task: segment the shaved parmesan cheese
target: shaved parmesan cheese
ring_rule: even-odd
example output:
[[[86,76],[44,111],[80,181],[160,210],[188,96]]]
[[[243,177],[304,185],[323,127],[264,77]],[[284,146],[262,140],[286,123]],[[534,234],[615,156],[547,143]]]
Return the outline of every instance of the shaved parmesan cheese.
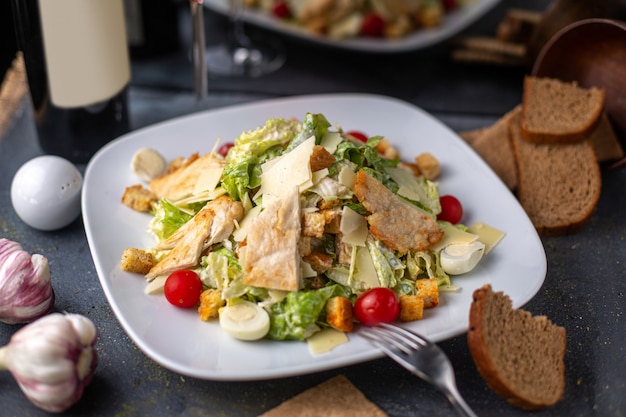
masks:
[[[290,152],[272,160],[270,165],[267,163],[262,166],[263,172],[261,176],[262,184],[256,196],[270,194],[278,197],[282,197],[295,186],[302,192],[313,186],[312,173],[310,167],[310,159],[315,143],[315,137],[311,137]]]
[[[504,237],[506,233],[500,230],[486,224],[482,222],[477,222],[473,224],[467,229],[472,233],[478,234],[478,240],[485,245],[485,254],[489,253]]]
[[[339,183],[348,188],[352,190],[356,181],[357,175],[354,171],[347,166],[344,166],[341,170],[338,175],[338,179]]]
[[[354,280],[363,284],[364,289],[374,288],[380,286],[375,266],[368,249],[364,247],[358,247],[355,258],[355,269]]]
[[[329,176],[329,171],[327,168],[323,168],[325,169],[322,169],[312,173],[312,180],[313,184],[317,184],[323,179]]]
[[[339,132],[326,132],[323,136],[321,140],[320,145],[326,149],[330,154],[334,154],[338,146],[343,140]]]
[[[247,212],[239,224],[238,228],[233,232],[233,237],[236,242],[241,242],[245,240],[247,236],[250,225],[262,210],[262,206],[259,205],[254,207]]]
[[[399,195],[414,201],[420,201],[424,200],[420,197],[421,187],[415,180],[415,176],[410,172],[402,168],[385,168],[386,171],[399,186],[397,193]]]
[[[311,278],[317,276],[317,273],[308,262],[301,260],[300,265],[300,269],[302,278]]]
[[[168,276],[164,274],[163,276],[159,276],[153,279],[148,283],[144,289],[144,292],[149,295],[163,294],[164,290],[164,286]]]
[[[340,230],[342,234],[342,241],[349,244],[357,246],[365,246],[365,242],[368,234],[367,220],[362,216],[347,206],[343,206],[340,226]]]
[[[201,171],[194,186],[193,190],[193,194],[198,194],[207,191],[213,191],[217,186],[221,178],[225,166],[221,163],[209,167]]]
[[[449,245],[454,244],[468,244],[473,242],[478,239],[478,235],[470,233],[463,231],[452,225],[443,228],[444,234],[443,238],[429,249],[435,252],[439,251]]]

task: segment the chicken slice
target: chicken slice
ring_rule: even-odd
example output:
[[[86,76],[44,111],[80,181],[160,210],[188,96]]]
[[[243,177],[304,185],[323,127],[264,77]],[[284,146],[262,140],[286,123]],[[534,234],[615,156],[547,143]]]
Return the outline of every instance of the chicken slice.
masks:
[[[391,248],[405,254],[409,251],[421,251],[425,250],[442,239],[444,233],[436,221],[407,202],[397,196],[376,179],[367,174],[364,170],[360,170],[357,175],[354,191],[357,198],[371,214],[366,218],[370,228],[370,233]]]
[[[205,205],[196,215],[168,238],[157,245],[155,249],[164,250],[172,249],[169,253],[146,274],[146,278],[151,280],[158,276],[165,275],[177,270],[193,267],[198,264],[200,254],[211,245],[222,241],[232,234],[236,222],[241,220],[244,213],[242,202],[234,201],[229,196],[221,196]]]
[[[282,198],[273,201],[255,218],[248,231],[244,270],[244,285],[288,291],[296,291],[300,289],[301,280],[300,275],[300,258],[298,250],[298,242],[301,228],[300,197],[298,187],[294,187]]]
[[[207,190],[202,188],[208,188],[215,187],[216,183],[215,179],[219,180],[222,171],[225,165],[225,161],[217,156],[213,153],[208,153],[179,168],[170,173],[166,174],[151,181],[149,185],[150,190],[156,194],[159,199],[166,198],[175,201],[191,195]]]

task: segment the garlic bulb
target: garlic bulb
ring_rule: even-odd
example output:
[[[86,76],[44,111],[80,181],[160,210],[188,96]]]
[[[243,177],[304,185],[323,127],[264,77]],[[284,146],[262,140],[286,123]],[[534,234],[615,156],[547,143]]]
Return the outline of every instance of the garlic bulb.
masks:
[[[44,256],[37,254],[31,255],[23,249],[19,243],[4,239],[0,239],[0,321],[10,324],[30,322],[50,312],[54,305],[55,295],[50,280],[50,272],[48,261]]]
[[[98,362],[97,353],[94,347],[97,337],[97,331],[93,323],[85,317],[77,314],[52,313],[27,325],[15,333],[11,338],[8,345],[0,348],[0,369],[8,369],[13,375],[24,394],[38,407],[49,412],[61,412],[67,409],[81,398],[85,386],[90,382]]]

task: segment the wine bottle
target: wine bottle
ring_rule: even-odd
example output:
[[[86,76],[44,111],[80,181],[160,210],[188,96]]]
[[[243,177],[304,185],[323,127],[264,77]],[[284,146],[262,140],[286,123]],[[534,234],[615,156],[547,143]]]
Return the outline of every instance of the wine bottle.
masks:
[[[44,152],[64,157],[76,163],[85,163],[99,149],[109,141],[129,130],[127,91],[130,78],[130,67],[126,35],[123,0],[12,0],[12,6],[18,46],[23,55],[39,142]]]
[[[124,0],[127,35],[131,59],[139,58],[139,59],[159,56],[175,52],[179,47],[178,3],[174,0]]]

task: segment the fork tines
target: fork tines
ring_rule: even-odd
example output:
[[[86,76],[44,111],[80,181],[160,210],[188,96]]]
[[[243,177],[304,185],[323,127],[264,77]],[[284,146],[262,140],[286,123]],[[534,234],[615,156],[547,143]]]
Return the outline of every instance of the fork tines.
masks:
[[[399,349],[408,355],[411,351],[420,349],[428,345],[429,342],[421,336],[413,332],[397,326],[385,323],[380,323],[378,327],[370,327],[360,333],[364,336],[364,337],[374,342],[385,342]]]

